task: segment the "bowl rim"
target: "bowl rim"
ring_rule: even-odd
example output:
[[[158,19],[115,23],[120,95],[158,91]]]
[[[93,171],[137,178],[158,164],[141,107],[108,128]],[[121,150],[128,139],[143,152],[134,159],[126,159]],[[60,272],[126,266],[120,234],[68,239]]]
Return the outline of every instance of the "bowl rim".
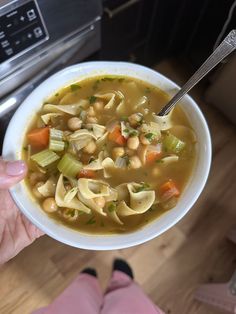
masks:
[[[197,104],[189,95],[185,95],[184,98],[188,103],[190,103],[202,124],[204,129],[207,153],[205,157],[205,175],[201,178],[201,182],[198,186],[198,189],[196,190],[193,198],[189,201],[187,205],[176,218],[161,228],[158,232],[147,235],[144,239],[133,239],[127,242],[122,240],[126,239],[122,236],[134,235],[144,229],[143,228],[124,234],[100,235],[91,235],[76,231],[78,233],[84,238],[99,237],[105,238],[120,237],[121,239],[120,243],[116,243],[111,245],[100,245],[100,243],[94,244],[79,243],[62,237],[42,223],[35,219],[34,215],[27,210],[24,205],[19,199],[17,190],[13,186],[10,190],[10,194],[21,211],[31,222],[48,235],[58,241],[71,246],[83,249],[98,250],[106,250],[123,249],[144,243],[160,235],[175,225],[180,220],[181,220],[192,207],[200,195],[205,185],[209,175],[211,163],[212,153],[211,138],[208,126],[204,116]],[[11,130],[19,115],[24,109],[25,105],[35,92],[41,89],[49,83],[52,83],[53,79],[68,73],[71,71],[93,67],[102,67],[104,68],[109,67],[122,67],[129,69],[144,71],[159,78],[172,88],[176,89],[180,89],[179,86],[167,77],[154,70],[144,66],[127,62],[111,61],[92,61],[90,62],[85,62],[72,65],[61,70],[49,77],[44,81],[31,93],[27,97],[16,111],[11,120],[6,131],[3,144],[3,157],[7,157],[8,145],[8,140],[12,135]],[[67,79],[67,83],[63,83],[63,86],[70,83],[71,79]],[[146,224],[145,228],[152,224],[153,222]],[[80,74],[78,73],[77,82],[80,78]],[[109,75],[109,68],[108,70],[106,75]],[[67,227],[71,231],[75,231],[72,229]],[[159,220],[159,217],[155,220],[154,221]],[[64,224],[59,226],[64,227]],[[47,95],[48,98],[51,95]]]

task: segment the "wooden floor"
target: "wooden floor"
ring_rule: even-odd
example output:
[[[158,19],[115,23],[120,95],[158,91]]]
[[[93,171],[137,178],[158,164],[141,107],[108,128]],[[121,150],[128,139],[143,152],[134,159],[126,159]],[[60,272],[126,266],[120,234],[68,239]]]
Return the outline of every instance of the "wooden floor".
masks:
[[[203,193],[188,215],[175,226],[159,237],[143,245],[128,249],[109,252],[95,252],[75,249],[60,243],[46,236],[41,238],[4,266],[0,271],[0,314],[22,314],[29,313],[34,309],[48,304],[68,285],[84,266],[93,266],[97,268],[102,286],[105,287],[110,274],[111,265],[114,258],[120,256],[127,259],[135,271],[135,277],[145,291],[166,313],[179,314],[214,314],[218,312],[214,309],[201,304],[193,300],[193,292],[199,284],[207,282],[223,282],[228,280],[236,267],[236,247],[226,239],[227,233],[236,221],[236,128],[220,115],[216,110],[201,101],[202,94],[201,88],[194,89],[193,96],[200,105],[209,123],[213,142],[213,161],[210,176]],[[164,62],[156,68],[181,85],[187,77],[183,70],[172,62]]]

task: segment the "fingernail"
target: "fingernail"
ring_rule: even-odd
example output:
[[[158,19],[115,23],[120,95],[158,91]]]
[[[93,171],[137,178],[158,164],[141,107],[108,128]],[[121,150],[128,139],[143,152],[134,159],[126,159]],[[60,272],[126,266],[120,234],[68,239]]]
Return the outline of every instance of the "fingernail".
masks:
[[[25,174],[26,168],[26,164],[22,161],[18,160],[20,161],[8,162],[7,161],[6,168],[6,174],[12,176],[18,176],[23,174],[24,172]]]

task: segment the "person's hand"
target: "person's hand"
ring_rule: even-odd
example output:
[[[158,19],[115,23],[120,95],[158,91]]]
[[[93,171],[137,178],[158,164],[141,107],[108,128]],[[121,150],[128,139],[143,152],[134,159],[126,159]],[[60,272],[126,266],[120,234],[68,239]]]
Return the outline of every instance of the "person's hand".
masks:
[[[27,172],[27,168],[26,164],[22,161],[8,162],[0,158],[0,265],[6,262],[20,252],[23,248],[27,246],[40,236],[44,234],[26,219],[27,218],[19,211],[10,194],[7,189],[13,185],[17,183],[24,178]]]

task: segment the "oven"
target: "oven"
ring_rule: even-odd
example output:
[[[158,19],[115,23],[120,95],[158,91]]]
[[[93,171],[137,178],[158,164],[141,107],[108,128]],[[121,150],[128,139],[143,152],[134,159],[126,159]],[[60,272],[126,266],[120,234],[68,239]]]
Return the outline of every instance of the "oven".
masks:
[[[50,75],[68,65],[84,60],[98,51],[101,46],[100,25],[101,21],[102,9],[101,1],[97,0],[14,0],[0,0],[0,148],[1,146],[5,131],[9,121],[15,110],[33,89]]]

